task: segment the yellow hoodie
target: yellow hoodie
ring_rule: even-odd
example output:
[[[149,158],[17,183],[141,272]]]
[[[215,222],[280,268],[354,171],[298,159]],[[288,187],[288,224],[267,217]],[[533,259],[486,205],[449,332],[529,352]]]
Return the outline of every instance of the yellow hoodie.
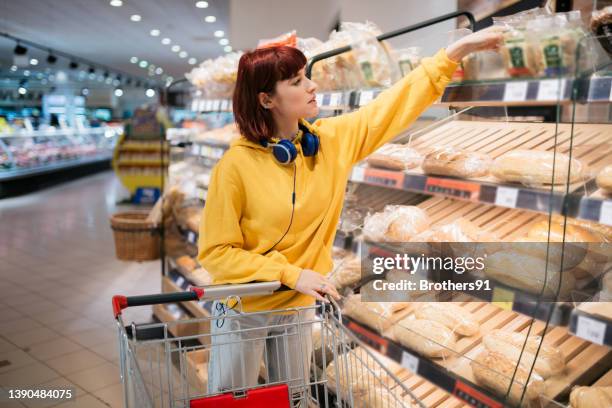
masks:
[[[361,109],[344,115],[317,120],[310,128],[320,139],[320,149],[315,157],[305,157],[298,144],[296,161],[296,197],[294,218],[287,235],[266,255],[262,255],[278,241],[286,230],[291,218],[294,165],[285,166],[276,162],[269,149],[242,138],[234,142],[212,171],[205,208],[200,227],[198,260],[218,284],[278,280],[293,289],[302,269],[311,269],[325,275],[332,270],[331,250],[342,208],[347,180],[354,164],[360,161],[404,130],[441,95],[457,65],[446,56],[445,50],[441,50],[433,57],[423,59],[420,66]],[[295,291],[287,291],[268,296],[245,297],[242,302],[244,311],[257,311],[311,305],[315,299]]]

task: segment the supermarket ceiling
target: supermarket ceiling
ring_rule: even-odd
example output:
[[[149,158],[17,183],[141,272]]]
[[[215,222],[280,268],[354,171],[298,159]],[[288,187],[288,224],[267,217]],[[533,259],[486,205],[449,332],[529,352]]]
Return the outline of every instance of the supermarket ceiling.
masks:
[[[286,0],[113,0],[0,0],[0,31],[133,75],[155,79],[163,79],[168,75],[177,78],[192,68],[193,64],[208,58],[224,54],[226,45],[239,49],[255,47],[258,38],[267,38],[294,28],[302,35],[326,37],[337,15],[338,0],[296,1],[289,7]],[[0,37],[0,62],[2,70],[13,66],[14,41]],[[27,57],[37,59],[40,63],[37,69],[45,69],[48,52],[32,50],[30,46]],[[54,67],[67,67],[70,61],[60,58]],[[140,66],[141,60],[147,61],[145,69]],[[152,63],[156,69],[149,70]]]

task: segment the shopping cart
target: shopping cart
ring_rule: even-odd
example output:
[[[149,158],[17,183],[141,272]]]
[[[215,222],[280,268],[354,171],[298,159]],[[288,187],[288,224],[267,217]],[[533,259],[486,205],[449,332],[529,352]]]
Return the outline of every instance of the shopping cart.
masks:
[[[262,312],[244,313],[240,311],[240,296],[268,295],[282,287],[278,281],[237,285],[220,285],[201,288],[192,288],[186,292],[127,297],[113,296],[113,308],[118,327],[120,374],[123,386],[125,407],[188,407],[192,408],[223,407],[393,407],[422,406],[413,395],[401,382],[367,347],[342,325],[342,316],[338,305],[331,297],[329,304]],[[122,310],[128,307],[190,301],[207,301],[216,300],[210,317],[159,323],[123,325]],[[206,366],[210,357],[223,355],[219,351],[224,347],[231,351],[241,350],[246,354],[238,359],[251,358],[260,350],[261,366],[253,373],[246,373],[244,365],[236,367],[220,362]],[[231,384],[219,389],[211,389],[210,376],[215,376],[215,370],[230,370]],[[248,327],[240,323],[251,318],[275,322],[258,328]],[[229,325],[224,336],[211,332],[212,325]],[[317,338],[314,353],[311,346],[313,335]],[[287,368],[286,361],[292,361],[291,367]]]

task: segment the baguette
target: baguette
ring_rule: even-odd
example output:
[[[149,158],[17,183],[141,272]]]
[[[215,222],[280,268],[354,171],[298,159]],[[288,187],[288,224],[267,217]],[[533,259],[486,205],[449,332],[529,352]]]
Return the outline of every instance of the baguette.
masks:
[[[608,194],[612,194],[612,165],[608,165],[600,171],[596,177],[596,182],[597,186],[603,190]]]
[[[344,314],[366,325],[380,333],[387,330],[393,323],[391,319],[393,314],[408,306],[409,302],[362,302],[360,294],[355,294],[348,297],[345,302],[342,310]]]
[[[571,408],[605,408],[612,407],[612,386],[579,386],[572,389],[569,400]]]
[[[517,362],[524,344],[525,346],[521,360],[521,364],[528,369],[533,363],[535,354],[538,350],[538,346],[542,341],[541,336],[530,336],[526,339],[525,335],[521,333],[512,332],[501,330],[494,330],[483,337],[483,344],[489,351],[496,352],[503,354],[513,362]],[[537,359],[535,359],[535,369],[537,373],[545,379],[555,375],[561,374],[565,368],[565,359],[562,353],[557,349],[546,344],[541,344]]]
[[[452,331],[442,324],[435,321],[417,319],[405,318],[393,326],[393,334],[396,340],[403,345],[412,349],[428,357],[446,357],[450,356],[455,348],[455,344],[456,338]]]
[[[477,382],[483,386],[490,389],[501,396],[505,396],[510,387],[510,391],[508,396],[509,402],[513,405],[517,405],[521,400],[521,396],[526,386],[524,401],[532,400],[536,398],[544,392],[545,386],[543,379],[537,373],[532,373],[531,377],[528,382],[529,371],[509,359],[503,354],[486,350],[481,353],[471,362],[472,372]],[[514,380],[511,385],[511,379],[514,374]]]
[[[428,174],[467,178],[480,177],[486,176],[489,172],[491,161],[490,157],[484,153],[462,150],[452,147],[444,147],[442,148],[436,148],[425,156],[422,166],[423,171]]]
[[[494,160],[491,170],[492,174],[497,178],[503,181],[510,182],[516,182],[528,185],[551,184],[565,184],[568,180],[568,167],[570,168],[569,173],[569,183],[585,180],[587,171],[586,166],[576,159],[571,159],[571,168],[570,165],[570,159],[568,155],[557,152],[529,150],[514,150],[503,154]]]
[[[385,168],[395,170],[404,170],[414,168],[420,165],[422,158],[420,154],[415,150],[405,145],[399,144],[386,144],[367,158],[367,163],[372,166]]]
[[[470,312],[454,304],[446,302],[429,302],[423,304],[420,308],[416,310],[414,314],[417,319],[431,320],[442,324],[455,333],[465,336],[472,336],[479,332],[479,324]]]

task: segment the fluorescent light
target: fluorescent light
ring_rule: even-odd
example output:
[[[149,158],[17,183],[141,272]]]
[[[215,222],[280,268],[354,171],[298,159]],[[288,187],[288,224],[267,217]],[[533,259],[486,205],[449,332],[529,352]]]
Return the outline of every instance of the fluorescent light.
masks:
[[[174,45],[171,47],[171,51],[174,52],[179,52],[181,48],[179,45]]]
[[[123,90],[120,88],[118,88],[114,90],[114,95],[118,97],[121,97],[123,94]]]
[[[140,67],[142,68],[146,68],[148,64],[149,63],[145,60],[141,60],[139,64]]]
[[[106,77],[105,83],[110,85],[113,81],[114,80],[110,77],[108,77],[107,79]]]
[[[193,65],[195,65],[197,62],[196,58],[192,57],[190,59],[189,57],[188,64]]]
[[[27,77],[30,76],[30,71],[28,70],[24,70],[23,73],[23,75]]]
[[[180,58],[186,58],[188,55],[189,54],[185,51],[182,51],[178,54]]]
[[[229,53],[230,52],[233,50],[231,46],[227,45],[224,47],[224,51]]]
[[[27,93],[27,89],[24,87],[22,86],[18,88],[18,90],[19,94],[24,95]]]
[[[136,14],[135,14],[130,17],[131,21],[136,22],[140,22],[142,18],[140,15]]]
[[[219,40],[219,44],[223,46],[227,45],[229,44],[229,40],[225,38],[223,38]]]
[[[134,56],[135,57],[131,57],[130,60],[130,62],[134,64],[138,63],[138,58]]]
[[[211,15],[205,17],[205,22],[209,23],[213,23],[216,22],[216,17]]]
[[[18,69],[19,68],[15,65],[12,65],[10,69],[12,72],[16,72]]]
[[[196,7],[199,8],[203,9],[208,7],[208,2],[204,1],[197,1],[195,4]]]
[[[31,60],[30,58],[30,64],[34,66],[38,65],[38,61],[39,62],[36,58],[32,58]]]
[[[224,36],[224,31],[222,30],[218,30],[214,32],[214,36],[218,38],[220,38]]]
[[[164,45],[169,45],[171,43],[171,39],[166,37],[161,40],[161,43]]]
[[[154,37],[158,37],[160,34],[160,30],[158,29],[153,29],[150,31],[150,35]]]
[[[155,91],[151,88],[150,88],[145,91],[145,95],[150,98],[154,97],[155,95]]]
[[[161,67],[157,67],[155,70],[155,72],[157,75],[161,75],[163,73],[163,69]]]
[[[157,67],[153,64],[150,64],[148,68],[150,69],[148,70],[153,70]]]
[[[111,0],[110,3],[111,6],[116,7],[121,7],[123,4],[122,0]]]

